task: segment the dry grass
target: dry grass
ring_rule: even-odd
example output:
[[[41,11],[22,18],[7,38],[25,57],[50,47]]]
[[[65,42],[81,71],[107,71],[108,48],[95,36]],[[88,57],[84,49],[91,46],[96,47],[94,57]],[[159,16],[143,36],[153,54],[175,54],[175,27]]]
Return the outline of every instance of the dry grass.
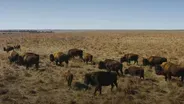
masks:
[[[184,59],[184,39],[184,32],[180,31],[93,31],[89,32],[81,32],[61,33],[39,34],[32,34],[0,35],[0,43],[1,47],[0,54],[0,103],[5,104],[126,104],[172,104],[180,104],[184,103],[184,84],[180,82],[178,78],[174,78],[172,82],[165,82],[164,77],[155,75],[153,71],[148,68],[150,67],[144,67],[145,71],[145,80],[140,80],[139,78],[127,76],[118,78],[119,89],[114,88],[113,92],[110,91],[110,86],[106,87],[103,87],[101,96],[93,96],[94,87],[89,91],[69,89],[63,75],[65,71],[70,69],[74,76],[74,82],[83,82],[83,77],[85,73],[99,70],[94,66],[85,64],[76,59],[71,61],[68,68],[57,66],[50,62],[48,58],[49,54],[56,51],[60,51],[67,52],[68,49],[75,48],[79,48],[94,55],[94,60],[97,62],[106,58],[111,58],[117,60],[125,53],[136,53],[140,55],[139,62],[141,64],[142,57],[147,57],[151,55],[157,55],[166,57],[171,62],[183,65]],[[2,51],[2,47],[8,44],[21,44],[22,49],[19,53],[30,52],[34,52],[41,55],[40,71],[36,71],[34,67],[27,71],[24,66],[18,66],[14,64],[10,64],[7,59],[8,54]],[[123,67],[127,67],[126,62]]]

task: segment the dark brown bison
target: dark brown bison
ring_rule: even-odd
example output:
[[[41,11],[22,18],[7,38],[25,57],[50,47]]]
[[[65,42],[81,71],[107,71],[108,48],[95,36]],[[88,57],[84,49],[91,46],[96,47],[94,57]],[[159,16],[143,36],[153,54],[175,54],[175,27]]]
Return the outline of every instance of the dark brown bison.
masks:
[[[8,57],[9,61],[11,62],[9,63],[16,62],[17,62],[19,55],[16,51],[12,50],[14,51],[11,51]]]
[[[21,65],[26,65],[26,69],[30,68],[28,67],[30,66],[34,64],[35,64],[36,69],[38,69],[39,65],[39,55],[34,53],[25,53],[25,54],[21,56],[19,54],[18,60],[18,64]]]
[[[120,71],[123,76],[123,70],[122,72],[123,66],[120,62],[119,62],[115,60],[109,59],[104,60],[106,61],[100,61],[98,65],[98,68],[101,69],[105,69],[109,71],[116,71],[117,74],[120,75],[119,72]]]
[[[10,46],[5,47],[3,48],[5,52],[6,50],[7,54],[8,52],[14,50],[14,47]]]
[[[129,74],[133,76],[141,76],[139,77],[144,79],[144,69],[140,67],[132,66],[131,66],[127,69],[125,69],[124,73],[127,74]]]
[[[78,49],[74,48],[75,49],[71,49],[68,51],[68,55],[70,58],[74,58],[75,56],[79,56],[82,60],[83,58],[83,50]]]
[[[85,53],[83,56],[83,60],[87,65],[89,61],[90,62],[92,63],[93,55],[89,54],[90,53]]]
[[[68,71],[64,73],[64,76],[67,82],[69,88],[70,87],[71,89],[71,85],[73,80],[73,75],[68,69]]]
[[[120,61],[121,63],[126,62],[129,64],[132,62],[130,61],[134,61],[134,65],[136,62],[138,65],[138,57],[140,57],[136,54],[130,53],[129,54],[125,54],[124,56],[120,58]]]
[[[184,79],[184,67],[180,67],[179,65],[174,64],[170,62],[164,62],[160,65],[156,65],[155,67],[155,71],[157,75],[164,75],[165,77],[166,82],[168,80],[166,79],[171,80],[171,76],[177,77],[181,77],[181,81],[183,81]]]
[[[117,80],[117,74],[112,72],[108,72],[98,71],[99,72],[94,72],[86,74],[85,73],[84,83],[87,85],[91,84],[92,86],[96,86],[94,93],[95,96],[97,90],[98,91],[99,91],[101,95],[102,87],[103,86],[107,86],[111,85],[111,92],[115,84],[116,87],[118,87]]]
[[[57,53],[51,54],[50,54],[49,58],[50,56],[50,60],[51,62],[55,61],[56,65],[60,65],[63,63],[61,62],[65,62],[67,65],[68,67],[69,60],[69,56],[65,54],[62,52],[55,52]],[[59,63],[60,64],[58,64],[58,63]]]
[[[167,62],[167,59],[164,57],[155,56],[151,56],[147,59],[144,58],[143,60],[143,64],[144,66],[149,65],[150,65],[151,68],[156,65],[159,65],[163,63],[163,62]]]

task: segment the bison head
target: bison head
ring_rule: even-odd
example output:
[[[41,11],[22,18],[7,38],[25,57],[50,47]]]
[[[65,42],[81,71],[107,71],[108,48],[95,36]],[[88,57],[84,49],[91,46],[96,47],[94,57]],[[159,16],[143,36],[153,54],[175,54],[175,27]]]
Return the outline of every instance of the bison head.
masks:
[[[124,73],[127,74],[129,74],[129,70],[127,69],[125,69]]]
[[[54,56],[55,55],[51,54],[50,54],[49,58],[50,56],[50,61],[53,62],[54,60]]]
[[[166,58],[162,58],[161,60],[162,64],[163,62],[167,62],[167,59]]]
[[[143,65],[145,66],[150,64],[148,60],[149,59],[144,58],[143,61]]]
[[[85,74],[84,83],[84,84],[89,85],[91,81],[91,74]]]
[[[105,69],[105,63],[102,61],[100,61],[98,65],[98,68],[101,69]]]
[[[127,61],[126,57],[125,56],[121,58],[120,61],[121,63]]]
[[[164,71],[162,67],[160,65],[156,65],[155,68],[155,73],[158,75],[163,75],[163,71]]]
[[[95,82],[95,78],[92,74],[88,73],[86,75],[85,73],[84,84],[86,84],[88,86],[90,83],[92,86],[96,85]]]

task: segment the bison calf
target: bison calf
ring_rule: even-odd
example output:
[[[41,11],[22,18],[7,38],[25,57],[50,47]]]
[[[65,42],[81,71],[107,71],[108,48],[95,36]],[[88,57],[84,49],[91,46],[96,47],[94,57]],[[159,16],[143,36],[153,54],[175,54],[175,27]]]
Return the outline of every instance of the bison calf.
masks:
[[[83,56],[83,60],[87,65],[89,61],[90,62],[92,63],[93,56],[91,54],[87,53],[86,52]]]
[[[127,74],[129,74],[133,76],[141,76],[139,77],[144,79],[144,69],[140,67],[133,66],[129,67],[127,70],[126,68],[124,73]]]
[[[73,80],[73,75],[70,71],[66,71],[68,72],[65,72],[64,76],[67,82],[69,88],[70,87],[71,89],[71,85]]]
[[[95,96],[97,90],[98,91],[99,91],[101,95],[102,87],[103,86],[107,86],[111,85],[111,92],[115,84],[116,87],[118,87],[117,80],[117,74],[112,72],[108,72],[98,71],[99,72],[94,72],[86,74],[85,73],[84,83],[87,85],[91,84],[92,86],[96,86],[94,93]]]
[[[104,60],[106,61],[100,61],[98,65],[98,68],[101,69],[105,69],[109,71],[116,71],[117,74],[120,75],[119,72],[120,71],[123,76],[123,70],[122,72],[123,66],[120,62],[119,62],[115,60],[109,59]]]
[[[51,54],[50,54],[49,58],[50,56],[50,60],[51,62],[55,61],[56,65],[60,65],[63,63],[61,62],[65,62],[67,65],[68,67],[69,60],[69,56],[65,54],[62,52],[55,52],[57,53]],[[59,63],[60,64],[58,64],[58,63]]]

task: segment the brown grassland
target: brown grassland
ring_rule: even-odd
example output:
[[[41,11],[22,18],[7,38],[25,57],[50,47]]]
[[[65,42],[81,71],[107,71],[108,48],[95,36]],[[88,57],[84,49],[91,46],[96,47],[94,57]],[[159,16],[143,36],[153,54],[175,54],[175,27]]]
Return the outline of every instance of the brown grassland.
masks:
[[[172,81],[168,82],[165,81],[163,76],[157,76],[154,71],[147,66],[142,66],[145,70],[145,77],[144,81],[136,77],[127,76],[118,78],[119,89],[114,88],[112,92],[110,90],[110,86],[102,87],[102,95],[97,94],[96,96],[93,96],[94,87],[86,91],[84,90],[68,89],[67,84],[63,75],[65,71],[70,70],[74,75],[74,82],[83,82],[84,74],[89,72],[101,70],[92,65],[87,65],[77,59],[70,60],[68,67],[57,66],[49,61],[49,54],[58,51],[66,52],[72,48],[78,48],[92,54],[95,62],[109,58],[111,58],[119,61],[120,57],[127,53],[135,53],[139,55],[139,65],[142,65],[142,57],[148,57],[152,55],[164,56],[171,62],[184,66],[184,31],[88,31],[84,32],[51,33],[30,34],[26,33],[10,34],[0,34],[0,43],[1,47],[0,52],[0,104],[184,104],[184,85],[179,78],[172,78]],[[21,54],[25,52],[33,52],[40,55],[40,66],[39,70],[35,70],[35,67],[31,67],[28,71],[24,66],[19,66],[15,64],[10,64],[7,58],[9,54],[3,51],[3,47],[7,45],[13,45],[15,44],[20,44],[22,48],[18,52]],[[129,66],[124,62],[124,69]]]

